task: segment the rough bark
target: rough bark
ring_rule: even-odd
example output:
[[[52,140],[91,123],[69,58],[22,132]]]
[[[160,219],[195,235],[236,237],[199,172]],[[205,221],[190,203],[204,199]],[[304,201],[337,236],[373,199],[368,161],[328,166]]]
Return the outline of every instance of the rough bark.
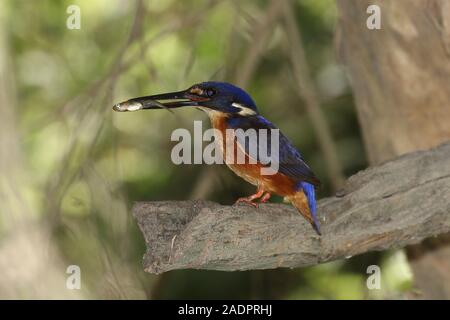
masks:
[[[346,66],[351,80],[361,126],[370,162],[373,165],[411,151],[432,147],[450,139],[450,1],[446,0],[337,0],[340,17],[337,32],[337,41],[340,57]],[[421,298],[450,298],[450,279],[448,275],[450,268],[450,247],[444,248],[444,243],[450,244],[449,236],[436,241],[439,245],[416,246],[407,250],[415,277],[416,286],[422,291]],[[368,30],[366,23],[368,6],[374,4],[379,5],[381,9],[381,30]]]
[[[414,152],[379,166],[367,169],[351,177],[337,196],[321,200],[318,207],[323,236],[317,236],[309,225],[292,206],[280,204],[261,205],[258,209],[246,205],[226,206],[206,201],[181,201],[137,202],[133,210],[134,215],[145,238],[147,249],[144,259],[145,271],[156,273],[186,268],[222,270],[226,271],[306,266],[351,256],[374,250],[384,250],[417,243],[426,238],[450,231],[450,142],[429,151]]]

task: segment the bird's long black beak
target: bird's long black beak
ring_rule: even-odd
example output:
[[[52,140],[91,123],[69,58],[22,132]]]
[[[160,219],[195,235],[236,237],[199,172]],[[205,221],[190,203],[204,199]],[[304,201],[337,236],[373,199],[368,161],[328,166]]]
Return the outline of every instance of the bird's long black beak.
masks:
[[[147,96],[135,98],[117,104],[113,106],[113,110],[118,112],[135,111],[145,109],[169,109],[182,107],[189,106],[200,106],[201,101],[203,101],[206,99],[195,95],[191,94],[186,90],[180,91]]]

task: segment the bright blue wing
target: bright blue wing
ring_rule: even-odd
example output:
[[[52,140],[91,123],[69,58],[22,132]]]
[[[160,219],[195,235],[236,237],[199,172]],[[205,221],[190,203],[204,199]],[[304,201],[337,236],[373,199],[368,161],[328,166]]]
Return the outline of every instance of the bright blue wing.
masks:
[[[279,161],[279,172],[299,182],[304,181],[310,183],[315,186],[319,186],[320,182],[306,163],[299,152],[297,151],[288,138],[283,135],[280,130],[279,135],[279,153],[278,157]],[[267,151],[270,151],[271,141],[270,129],[276,129],[276,127],[266,119],[259,115],[248,117],[233,117],[228,119],[227,123],[230,129],[241,129],[243,130],[254,129],[258,132],[259,129],[266,129],[269,131],[267,135]],[[268,159],[264,157],[265,151],[259,156],[259,150],[252,150],[248,139],[239,134],[237,137],[237,141],[248,155],[256,155],[258,160],[266,164]]]

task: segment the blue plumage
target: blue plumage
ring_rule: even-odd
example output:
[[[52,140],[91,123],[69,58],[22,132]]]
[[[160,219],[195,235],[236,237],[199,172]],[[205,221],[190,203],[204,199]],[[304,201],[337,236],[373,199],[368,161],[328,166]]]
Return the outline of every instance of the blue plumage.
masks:
[[[249,94],[242,89],[231,84],[230,83],[222,82],[208,81],[210,82],[204,82],[200,84],[201,86],[214,88],[217,92],[216,94],[218,95],[220,100],[225,101],[223,100],[228,100],[232,103],[236,103],[244,105],[249,108],[257,112],[257,108],[255,103]]]
[[[320,233],[320,226],[316,212],[315,186],[311,184],[303,181],[299,183],[299,189],[303,189],[303,191],[305,194],[308,200],[308,204],[310,209],[311,215],[313,219],[315,228],[316,228],[318,233]]]
[[[319,186],[320,182],[319,181],[306,163],[301,155],[285,135],[280,130],[279,135],[279,153],[278,157],[279,161],[279,171],[289,177],[297,181],[306,181],[315,186]],[[252,129],[258,130],[263,129],[271,130],[276,128],[272,123],[259,114],[251,117],[235,117],[231,116],[227,120],[228,127],[234,129],[241,129],[245,130]],[[249,148],[250,144],[246,141],[237,137],[240,145],[245,149],[247,154],[250,154]],[[271,151],[271,137],[269,133],[267,136],[267,151]],[[260,156],[258,151],[258,157]]]

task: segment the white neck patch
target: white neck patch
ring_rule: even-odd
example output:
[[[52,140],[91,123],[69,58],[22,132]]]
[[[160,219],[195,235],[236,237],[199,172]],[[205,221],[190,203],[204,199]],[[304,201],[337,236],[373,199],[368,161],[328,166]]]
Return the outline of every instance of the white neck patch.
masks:
[[[241,109],[238,113],[239,115],[246,116],[251,116],[256,114],[256,112],[250,108],[244,105],[237,103],[232,103],[232,106],[237,108]]]

